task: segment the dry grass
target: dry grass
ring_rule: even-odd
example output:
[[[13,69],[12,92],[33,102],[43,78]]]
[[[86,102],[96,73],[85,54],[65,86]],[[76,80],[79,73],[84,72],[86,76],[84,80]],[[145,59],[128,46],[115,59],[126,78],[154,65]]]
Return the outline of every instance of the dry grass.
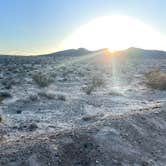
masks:
[[[96,76],[94,77],[93,77],[91,81],[84,87],[81,89],[88,95],[89,95],[98,88],[104,85],[104,80],[103,79]]]
[[[2,104],[2,103],[5,98],[2,96],[0,96],[0,104]]]
[[[159,70],[155,70],[150,72],[145,74],[146,80],[146,84],[150,87],[154,89],[165,90],[166,90],[166,73]]]
[[[29,97],[30,100],[33,101],[38,101],[39,99],[39,98],[38,94],[30,94]]]
[[[33,75],[33,79],[39,87],[46,87],[50,85],[53,81],[53,79],[52,78],[41,73],[35,73],[37,74]]]

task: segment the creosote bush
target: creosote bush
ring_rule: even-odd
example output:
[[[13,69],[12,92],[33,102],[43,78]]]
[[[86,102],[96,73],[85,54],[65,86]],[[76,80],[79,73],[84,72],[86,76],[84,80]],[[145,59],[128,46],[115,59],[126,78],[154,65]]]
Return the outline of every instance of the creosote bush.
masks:
[[[84,87],[81,89],[88,95],[89,95],[98,88],[104,85],[104,80],[103,79],[96,76],[94,77],[93,77],[91,81]]]
[[[33,101],[38,101],[39,97],[38,94],[30,94],[29,97],[30,100]]]
[[[66,96],[62,94],[57,94],[56,97],[57,100],[66,101]]]
[[[145,74],[146,80],[146,82],[147,86],[148,86],[154,89],[165,90],[166,90],[166,72],[164,72],[159,70],[156,70],[152,71],[148,73]]]
[[[33,74],[33,80],[35,81],[38,86],[42,87],[46,87],[50,85],[53,81],[53,79],[49,76],[47,76],[39,72],[40,73],[36,73],[34,76]]]
[[[3,102],[4,98],[3,96],[0,96],[0,104]]]

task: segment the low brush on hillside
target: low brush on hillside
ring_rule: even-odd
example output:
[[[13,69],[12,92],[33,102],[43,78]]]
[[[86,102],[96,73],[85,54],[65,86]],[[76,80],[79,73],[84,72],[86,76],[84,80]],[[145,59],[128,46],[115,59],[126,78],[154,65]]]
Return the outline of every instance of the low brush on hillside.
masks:
[[[155,70],[153,71],[152,71],[148,73],[145,74],[146,80],[146,84],[150,87],[154,89],[165,90],[166,90],[166,72],[164,72],[159,70]]]

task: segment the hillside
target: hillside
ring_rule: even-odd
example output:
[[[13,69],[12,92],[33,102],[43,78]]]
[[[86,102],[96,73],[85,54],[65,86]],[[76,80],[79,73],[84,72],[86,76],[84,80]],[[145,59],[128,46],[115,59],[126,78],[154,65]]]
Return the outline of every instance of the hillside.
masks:
[[[68,50],[61,52],[47,55],[30,57],[6,56],[0,56],[0,165],[9,166],[113,166],[165,166],[166,160],[166,100],[166,91],[153,88],[148,86],[146,74],[155,70],[166,71],[166,52],[153,51],[131,48],[112,55],[105,50],[107,49],[91,52],[84,49],[74,50]]]
[[[116,52],[115,54],[119,55],[123,55],[124,57],[124,55],[129,56],[136,56],[140,57],[138,56],[143,56],[143,58],[150,58],[148,57],[155,58],[159,58],[163,59],[161,58],[165,59],[166,53],[165,51],[153,50],[148,50],[137,48],[132,47],[130,48],[129,48],[125,50]]]

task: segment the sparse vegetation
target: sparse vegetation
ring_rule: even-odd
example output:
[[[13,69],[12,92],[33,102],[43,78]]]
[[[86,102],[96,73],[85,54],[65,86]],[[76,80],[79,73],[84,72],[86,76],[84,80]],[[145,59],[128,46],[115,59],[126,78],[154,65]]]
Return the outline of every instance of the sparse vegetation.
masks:
[[[0,123],[2,123],[2,115],[0,115]]]
[[[38,127],[36,123],[33,123],[28,126],[29,131],[35,131]]]
[[[41,72],[39,73],[35,73],[37,74],[33,75],[33,79],[39,87],[46,87],[50,85],[53,81],[53,79],[49,76],[47,76],[41,73]]]
[[[0,96],[4,98],[8,98],[12,96],[11,95],[9,92],[3,91],[1,93],[0,91]]]
[[[37,94],[30,94],[29,97],[30,100],[33,101],[38,101],[39,97]]]
[[[2,104],[3,100],[7,98],[11,97],[11,94],[7,92],[0,92],[0,104]]]
[[[4,99],[4,97],[2,96],[0,96],[0,105]]]
[[[90,82],[84,87],[81,89],[88,95],[89,95],[98,88],[102,86],[103,84],[104,86],[104,80],[103,79],[96,76],[92,78],[91,82]]]
[[[150,87],[154,89],[165,90],[166,90],[166,73],[159,70],[155,70],[150,72],[145,74],[146,80],[146,84]]]
[[[49,59],[48,56],[23,57],[29,60],[28,64],[20,59],[17,66],[13,63],[3,65],[0,62],[0,83],[1,87],[0,94],[0,157],[0,165],[58,165],[62,166],[115,165],[165,165],[166,142],[165,143],[166,136],[164,132],[166,129],[166,118],[165,105],[166,91],[152,90],[145,87],[145,81],[153,79],[147,79],[155,75],[149,72],[146,79],[143,74],[154,69],[155,66],[162,70],[156,73],[155,78],[164,73],[166,58],[159,59],[155,59],[131,56],[118,57],[112,61],[105,64],[101,59],[107,57],[99,52],[91,55],[79,56],[53,56]],[[10,80],[11,78],[17,83],[12,85],[11,89],[7,89],[2,83],[3,80]],[[35,64],[33,68],[25,66],[31,66],[31,63]],[[135,68],[135,61],[140,65]],[[10,74],[6,71],[9,66]],[[65,64],[65,69],[60,67]],[[41,62],[39,58],[44,58]],[[75,59],[79,61],[73,62]],[[29,71],[27,74],[27,67]]]
[[[66,101],[66,96],[62,94],[57,94],[56,97],[57,100]]]
[[[21,131],[33,132],[33,131],[37,130],[38,126],[37,124],[32,122],[33,123],[22,123],[18,126],[16,128]]]

